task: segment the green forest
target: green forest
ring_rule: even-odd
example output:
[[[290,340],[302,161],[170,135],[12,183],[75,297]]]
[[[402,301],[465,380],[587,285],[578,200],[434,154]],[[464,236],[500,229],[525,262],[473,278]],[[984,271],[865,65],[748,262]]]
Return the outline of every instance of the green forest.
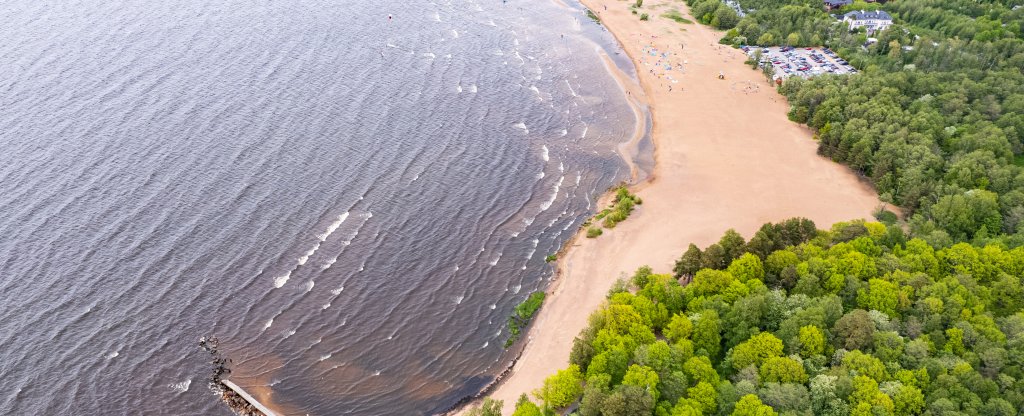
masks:
[[[843,23],[826,13],[819,0],[739,0],[750,13],[735,22],[715,17],[730,9],[716,0],[689,0],[693,13],[703,22],[730,29],[723,43],[767,45],[828,46],[861,71],[858,75],[822,75],[806,80],[792,76],[779,88],[791,104],[790,118],[816,129],[820,153],[848,166],[872,182],[885,202],[895,205],[905,213],[913,234],[940,248],[963,240],[981,244],[999,239],[1011,247],[1024,243],[1024,39],[1024,1],[919,0],[868,4],[857,2],[845,9],[880,8],[894,16],[894,27],[873,35],[872,43],[863,31],[850,32]]]
[[[643,267],[628,281],[620,281],[609,293],[606,307],[590,316],[590,326],[576,338],[568,367],[550,376],[531,398],[524,396],[517,405],[516,416],[550,414],[567,411],[579,416],[698,415],[1015,415],[1024,405],[1024,248],[1007,249],[995,243],[983,246],[961,243],[939,249],[918,238],[909,238],[900,227],[860,221],[836,224],[830,231],[817,231],[809,220],[797,219],[765,225],[748,242],[731,230],[705,251],[692,246],[677,262],[676,276],[655,274]],[[474,414],[484,414],[491,402]]]

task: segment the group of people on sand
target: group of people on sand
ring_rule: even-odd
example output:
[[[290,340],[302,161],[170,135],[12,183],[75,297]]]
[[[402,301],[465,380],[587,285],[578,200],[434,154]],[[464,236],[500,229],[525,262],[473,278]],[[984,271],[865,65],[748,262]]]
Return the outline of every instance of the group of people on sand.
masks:
[[[640,58],[641,63],[649,67],[648,72],[658,78],[667,81],[667,87],[669,92],[677,91],[672,86],[680,81],[672,76],[671,71],[678,71],[681,73],[685,73],[683,65],[685,61],[680,63],[678,54],[667,50],[661,50],[656,47],[655,43],[656,35],[650,35],[650,39],[647,44],[641,47],[642,54]],[[680,50],[685,49],[685,44],[680,43]],[[637,42],[644,43],[644,39],[640,38]],[[684,91],[680,87],[678,91]]]

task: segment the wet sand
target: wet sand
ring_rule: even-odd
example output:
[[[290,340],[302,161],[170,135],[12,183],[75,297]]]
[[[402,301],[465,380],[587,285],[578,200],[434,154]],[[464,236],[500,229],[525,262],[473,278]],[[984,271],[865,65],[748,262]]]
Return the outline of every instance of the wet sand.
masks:
[[[732,227],[749,238],[761,224],[798,216],[810,218],[821,228],[846,219],[868,218],[881,204],[873,190],[848,169],[817,155],[812,131],[785,118],[789,106],[760,73],[743,64],[744,53],[717,43],[723,33],[698,24],[681,24],[659,16],[674,7],[689,19],[695,21],[682,1],[647,0],[641,11],[651,14],[647,23],[630,13],[626,0],[582,0],[617,38],[635,64],[654,121],[655,167],[648,180],[632,188],[645,202],[627,220],[597,239],[575,238],[557,265],[559,276],[528,335],[528,343],[510,375],[490,395],[505,402],[505,414],[510,414],[516,398],[539,387],[545,377],[567,366],[573,339],[585,326],[590,313],[600,307],[610,286],[617,278],[627,276],[642,265],[651,265],[657,273],[669,273],[673,264],[691,242],[705,248]],[[632,80],[616,73],[627,90],[636,90]]]

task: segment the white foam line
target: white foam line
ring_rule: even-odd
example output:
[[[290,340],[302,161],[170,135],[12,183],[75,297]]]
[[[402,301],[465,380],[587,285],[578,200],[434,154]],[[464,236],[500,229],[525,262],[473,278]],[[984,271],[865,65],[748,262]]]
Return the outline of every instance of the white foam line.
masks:
[[[168,387],[180,393],[186,392],[189,388],[192,381],[191,379],[185,379],[187,380],[177,383],[169,384]]]
[[[542,212],[550,208],[557,198],[560,188],[564,180],[564,175],[559,178],[559,180],[553,188],[553,192],[550,198],[542,203],[540,207]]]
[[[309,259],[318,251],[324,241],[340,227],[351,214],[347,211],[337,217],[327,228],[323,233],[317,235],[318,242],[300,257],[296,261],[296,267],[289,271],[285,274],[274,278],[274,288],[280,288],[284,286],[290,278],[292,273],[297,267],[305,265]],[[334,261],[333,260],[320,267],[323,269],[329,268]]]
[[[538,242],[539,244],[539,239],[533,239],[532,242],[532,246],[525,258],[528,262],[533,257],[537,250]],[[523,269],[525,269],[525,265],[524,264]]]
[[[539,100],[539,101],[543,101],[543,97],[539,89],[535,86],[531,86],[529,89],[534,92]]]
[[[324,241],[334,232],[341,226],[351,213],[346,212],[338,216],[336,220],[330,224],[323,234],[320,234],[318,237],[320,241]]]
[[[280,288],[284,286],[290,278],[292,271],[288,271],[285,275],[279,276],[275,278],[274,279],[274,287],[276,288]]]
[[[361,230],[373,216],[372,212],[368,211],[364,213],[357,215],[359,217],[364,219],[364,220],[347,239],[341,242],[343,246],[349,246],[359,234]],[[320,268],[323,270],[329,269],[336,262],[343,252],[336,254],[333,258],[321,264]],[[348,217],[348,212],[343,216]]]
[[[321,265],[321,270],[325,270],[329,268],[337,261],[337,257],[334,257]]]
[[[322,245],[318,242],[315,246],[298,259],[297,260],[297,265],[301,266],[302,265],[303,265],[308,261],[309,257],[313,255],[318,249]]]

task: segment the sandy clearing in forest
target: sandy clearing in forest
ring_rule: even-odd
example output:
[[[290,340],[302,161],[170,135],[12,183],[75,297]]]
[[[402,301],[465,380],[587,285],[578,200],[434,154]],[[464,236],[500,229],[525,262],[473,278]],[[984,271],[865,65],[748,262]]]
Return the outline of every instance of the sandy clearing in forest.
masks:
[[[632,188],[644,201],[628,220],[596,239],[575,238],[558,264],[559,277],[548,290],[549,295],[528,335],[529,341],[514,369],[490,396],[505,401],[505,414],[510,414],[516,398],[539,387],[547,376],[567,366],[573,338],[586,326],[589,314],[600,307],[612,282],[645,264],[664,274],[691,242],[704,247],[714,242],[730,227],[749,237],[761,224],[797,216],[811,218],[820,228],[855,218],[868,218],[881,204],[874,191],[846,168],[817,155],[810,129],[787,120],[788,105],[759,72],[743,64],[743,52],[717,43],[722,33],[698,24],[681,24],[659,16],[674,7],[695,22],[682,1],[647,0],[642,11],[651,14],[646,23],[630,12],[624,0],[580,0],[594,11],[622,44],[636,66],[654,120],[653,135],[656,151],[654,172],[647,181]],[[650,47],[671,54],[658,65]],[[617,74],[629,90],[634,81]],[[717,79],[720,71],[726,76],[724,80]]]

